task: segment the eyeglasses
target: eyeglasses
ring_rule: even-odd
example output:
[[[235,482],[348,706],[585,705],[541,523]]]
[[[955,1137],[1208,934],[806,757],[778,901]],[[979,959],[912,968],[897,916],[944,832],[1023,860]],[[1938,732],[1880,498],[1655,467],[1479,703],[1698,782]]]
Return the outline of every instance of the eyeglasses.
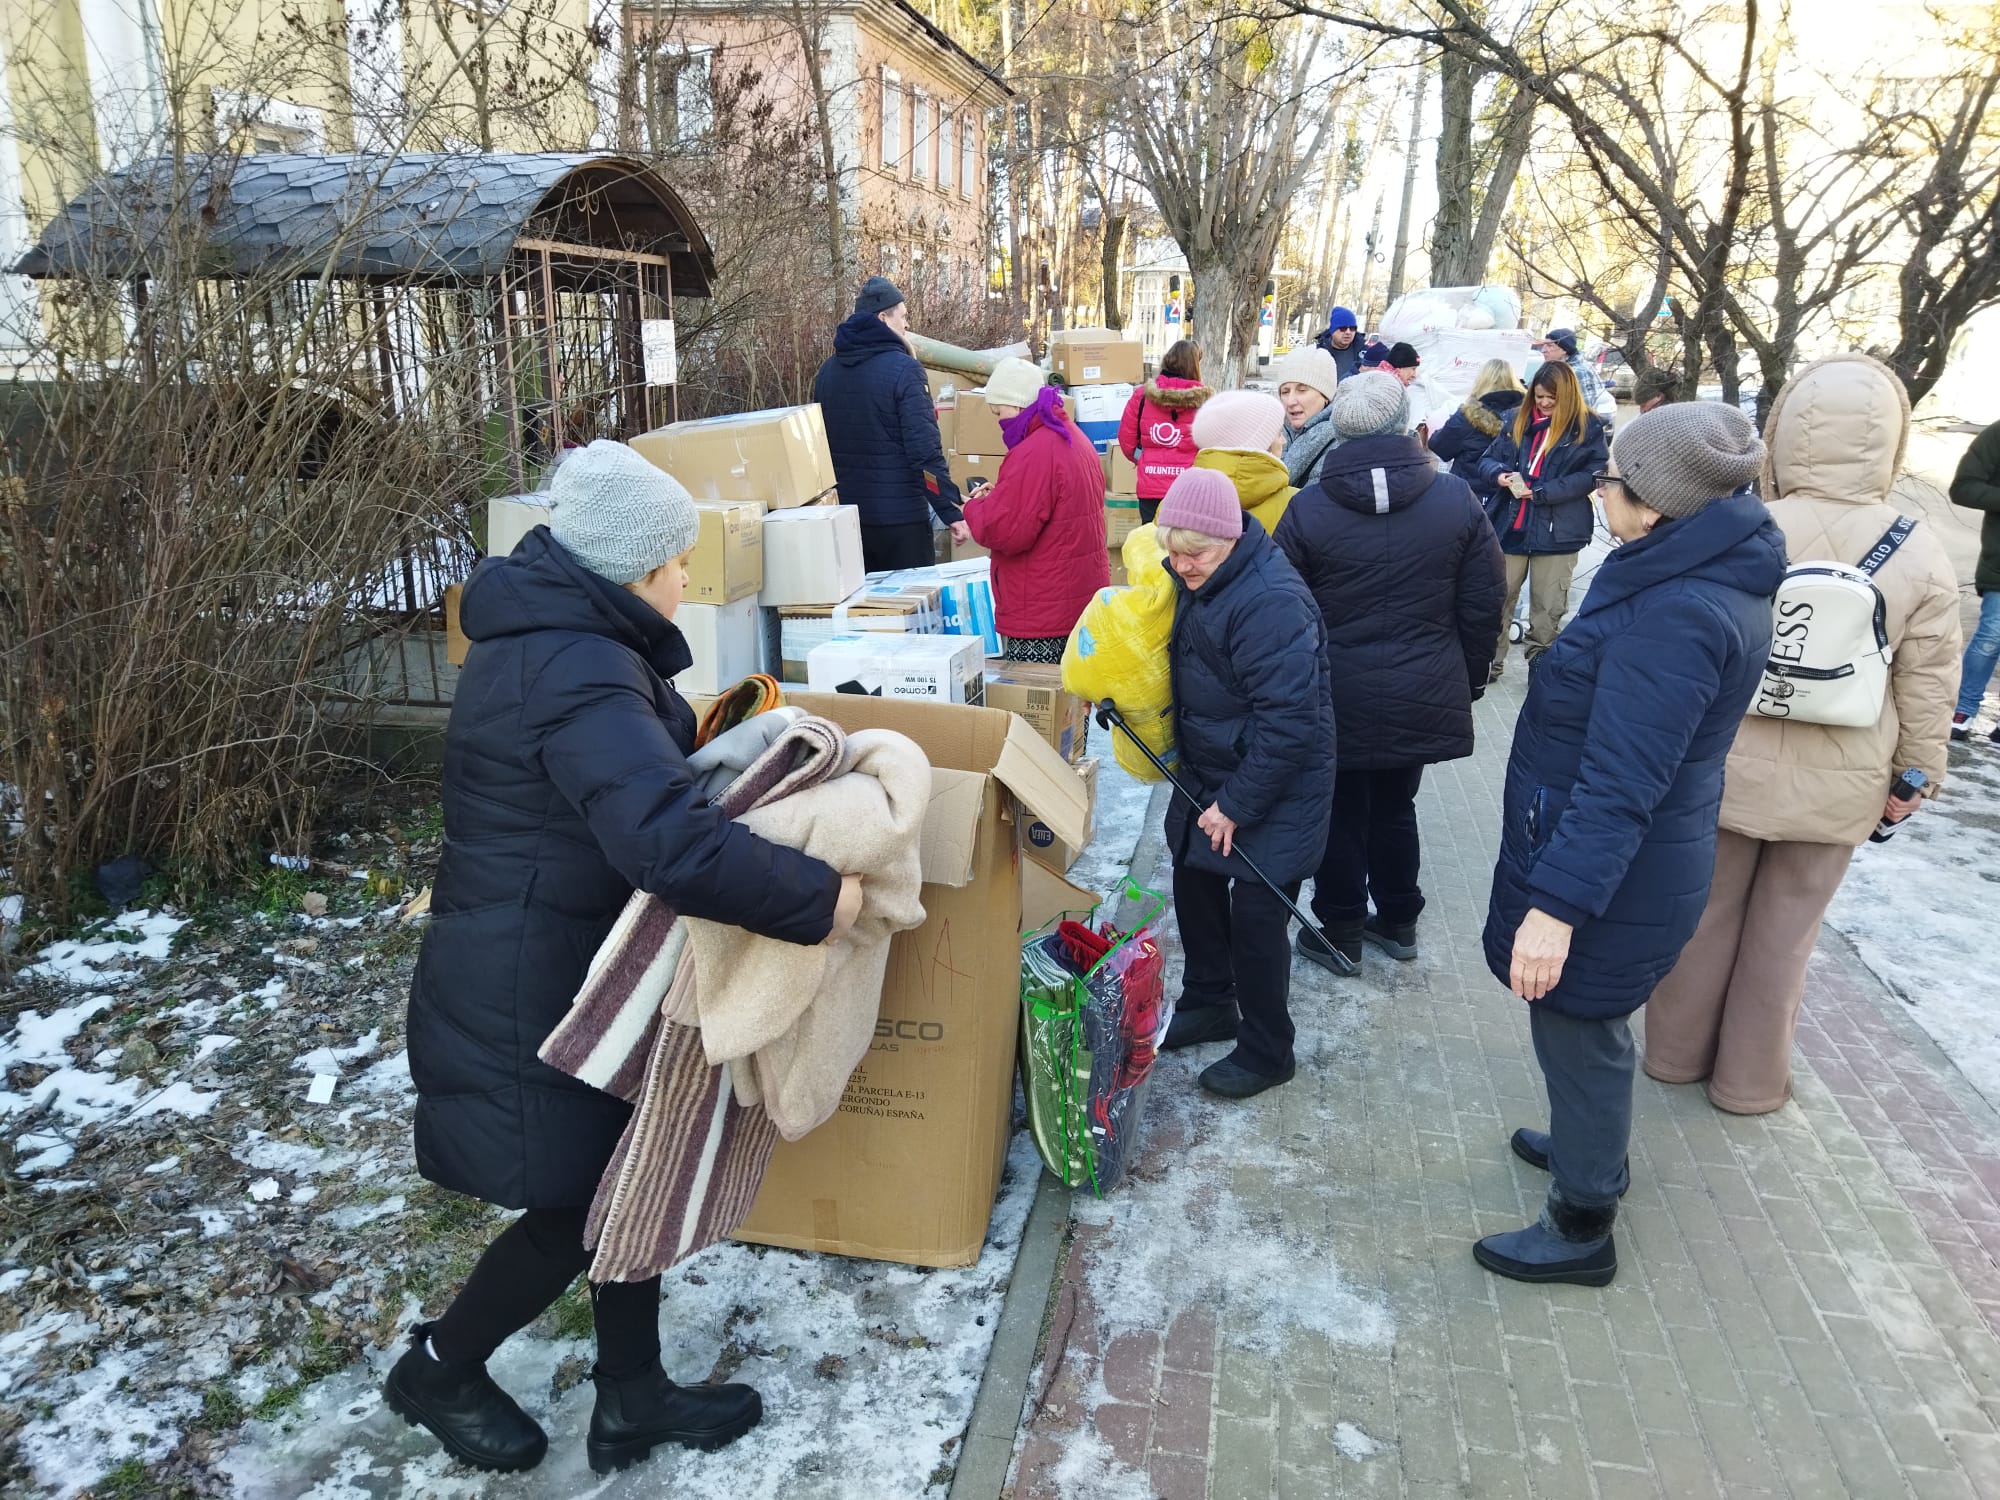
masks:
[[[1627,481],[1621,476],[1605,472],[1600,472],[1593,475],[1593,490],[1600,490],[1610,484],[1615,484],[1624,490],[1628,498],[1635,503],[1640,503],[1640,498]]]

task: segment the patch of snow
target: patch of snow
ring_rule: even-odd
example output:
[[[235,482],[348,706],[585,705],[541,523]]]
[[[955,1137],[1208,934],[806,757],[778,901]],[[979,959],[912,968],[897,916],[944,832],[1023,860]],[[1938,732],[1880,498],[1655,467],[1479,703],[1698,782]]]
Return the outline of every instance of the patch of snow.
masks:
[[[250,1184],[246,1194],[255,1202],[268,1202],[278,1195],[280,1188],[275,1178],[266,1177]]]
[[[191,1117],[200,1117],[210,1113],[222,1096],[220,1092],[210,1092],[198,1090],[184,1080],[175,1080],[141,1103],[131,1114],[131,1119],[141,1119],[164,1113],[171,1113]]]
[[[294,1070],[317,1074],[340,1074],[342,1064],[373,1055],[380,1046],[380,1027],[371,1030],[351,1044],[344,1047],[322,1046],[302,1055],[293,1062]]]
[[[35,1191],[58,1193],[75,1191],[93,1186],[93,1181],[89,1179],[63,1179],[53,1180],[45,1179],[33,1183]]]
[[[202,1207],[189,1210],[189,1215],[197,1219],[204,1239],[213,1239],[232,1232],[234,1228],[234,1221],[228,1212],[214,1207]]]
[[[318,1194],[318,1188],[311,1186],[301,1186],[294,1189],[289,1196],[288,1202],[293,1205],[300,1205],[311,1202]]]
[[[228,1035],[212,1034],[202,1036],[197,1045],[197,1050],[192,1062],[197,1065],[217,1053],[236,1045],[238,1038]]]
[[[32,1273],[29,1269],[16,1267],[0,1273],[0,1295],[9,1295],[26,1283]]]
[[[182,1158],[178,1155],[171,1155],[146,1166],[142,1170],[145,1175],[161,1175],[176,1170],[181,1164]]]
[[[27,1132],[18,1137],[14,1143],[17,1152],[33,1153],[16,1162],[18,1175],[27,1176],[57,1169],[67,1165],[75,1156],[75,1147],[60,1136],[43,1132]]]
[[[926,1270],[725,1243],[692,1258],[667,1274],[661,1316],[664,1363],[677,1379],[700,1380],[731,1341],[748,1355],[734,1378],[756,1385],[766,1400],[764,1425],[713,1456],[661,1448],[644,1466],[600,1480],[586,1469],[583,1440],[595,1395],[587,1382],[552,1399],[551,1378],[565,1356],[588,1356],[588,1342],[514,1337],[489,1362],[491,1373],[550,1433],[550,1451],[529,1489],[514,1489],[454,1467],[430,1438],[405,1426],[374,1401],[373,1391],[400,1349],[391,1348],[311,1389],[283,1424],[251,1423],[220,1464],[239,1494],[341,1496],[339,1485],[364,1485],[372,1500],[515,1494],[631,1500],[670,1494],[678,1500],[741,1500],[747,1496],[783,1496],[787,1500],[912,1500],[945,1492],[931,1477],[951,1470],[979,1385],[1040,1168],[1025,1134],[1014,1140],[983,1255],[971,1268]],[[366,1207],[385,1214],[402,1206],[386,1202]]]
[[[64,1045],[77,1035],[90,1020],[114,1003],[110,995],[94,995],[44,1015],[33,1009],[22,1011],[17,1017],[13,1036],[0,1044],[0,1069],[20,1062],[61,1065],[71,1061]]]
[[[2000,898],[2000,764],[1983,746],[1952,769],[1943,794],[1909,819],[1886,844],[1862,843],[1828,911],[1827,922],[1849,939],[1872,972],[1909,1007],[1909,1012],[1988,1102],[2000,1108],[2000,1028],[1993,1023],[1994,909]]]
[[[332,1211],[321,1216],[323,1222],[333,1229],[351,1230],[376,1220],[402,1213],[407,1205],[405,1197],[399,1194],[377,1201],[353,1204]]]
[[[0,1117],[47,1103],[58,1113],[86,1122],[99,1122],[131,1107],[138,1099],[139,1083],[132,1079],[122,1079],[73,1067],[62,1067],[53,1072],[26,1094],[0,1091]]]
[[[130,970],[138,961],[160,961],[169,956],[174,936],[187,925],[186,919],[148,910],[131,910],[112,918],[98,930],[134,934],[132,938],[118,937],[100,941],[66,940],[52,944],[41,951],[38,962],[24,971],[30,975],[51,978],[79,986],[94,986],[103,983],[108,976]]]
[[[1088,1426],[1064,1438],[1063,1454],[1049,1475],[1061,1500],[1153,1500],[1155,1493],[1148,1474],[1119,1460],[1101,1436]]]
[[[1343,1457],[1356,1461],[1364,1461],[1379,1455],[1383,1445],[1355,1424],[1344,1420],[1335,1425],[1332,1434],[1332,1441],[1335,1448]]]
[[[408,1055],[405,1049],[383,1058],[369,1067],[356,1078],[351,1086],[352,1091],[364,1094],[392,1093],[403,1097],[414,1094],[414,1086],[410,1072]]]
[[[278,1140],[261,1131],[250,1131],[244,1145],[235,1148],[233,1154],[248,1167],[258,1171],[299,1176],[317,1174],[346,1163],[346,1158],[303,1143]]]
[[[281,977],[274,977],[257,990],[243,996],[244,1001],[258,1001],[266,1011],[275,1009],[286,993],[286,981]]]

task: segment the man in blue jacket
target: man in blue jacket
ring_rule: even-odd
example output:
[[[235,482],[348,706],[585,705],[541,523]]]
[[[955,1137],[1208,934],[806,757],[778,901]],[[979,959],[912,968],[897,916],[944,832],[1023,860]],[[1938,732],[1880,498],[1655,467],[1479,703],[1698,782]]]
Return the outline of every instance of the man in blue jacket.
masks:
[[[903,293],[884,276],[871,276],[864,284],[851,315],[835,330],[833,353],[816,375],[813,398],[821,406],[841,502],[859,507],[865,568],[871,571],[931,565],[935,560],[930,517],[933,512],[962,541],[967,541],[958,491],[950,476],[934,407],[923,370],[904,339],[910,322]]]
[[[1344,380],[1359,372],[1362,366],[1358,322],[1355,314],[1345,307],[1335,306],[1330,313],[1328,327],[1315,339],[1316,346],[1327,351],[1334,358],[1337,380]]]

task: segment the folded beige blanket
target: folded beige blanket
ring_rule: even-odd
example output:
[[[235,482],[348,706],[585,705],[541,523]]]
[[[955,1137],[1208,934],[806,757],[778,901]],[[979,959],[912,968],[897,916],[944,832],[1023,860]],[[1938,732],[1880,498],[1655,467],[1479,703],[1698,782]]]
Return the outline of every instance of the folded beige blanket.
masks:
[[[862,912],[851,934],[834,946],[800,947],[712,921],[685,919],[699,980],[694,998],[704,1052],[711,1065],[749,1059],[750,1067],[732,1067],[740,1103],[760,1102],[784,1139],[796,1140],[830,1118],[873,1039],[892,936],[922,924],[920,838],[932,786],[928,759],[914,741],[888,730],[865,730],[848,736],[848,769],[837,777],[739,815],[737,822],[765,839],[805,851],[841,872],[862,875]]]

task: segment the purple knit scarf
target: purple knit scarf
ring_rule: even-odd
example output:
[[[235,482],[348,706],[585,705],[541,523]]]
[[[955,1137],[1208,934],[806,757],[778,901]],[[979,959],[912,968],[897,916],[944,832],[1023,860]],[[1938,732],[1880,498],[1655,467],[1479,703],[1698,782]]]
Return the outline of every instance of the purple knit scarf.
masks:
[[[1072,442],[1061,394],[1057,387],[1045,385],[1041,389],[1034,403],[1024,408],[1014,417],[1000,420],[1004,444],[1011,450],[1027,437],[1033,421],[1038,417],[1067,444]]]

